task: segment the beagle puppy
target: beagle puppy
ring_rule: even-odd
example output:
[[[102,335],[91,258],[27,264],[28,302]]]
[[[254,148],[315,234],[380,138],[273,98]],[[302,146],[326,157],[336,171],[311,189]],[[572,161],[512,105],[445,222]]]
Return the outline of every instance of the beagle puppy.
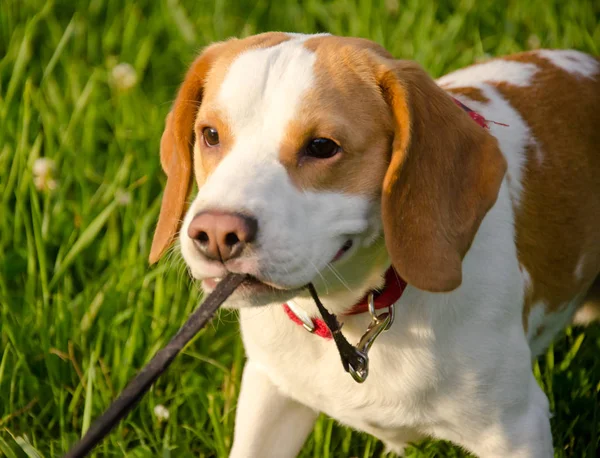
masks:
[[[269,33],[212,44],[193,62],[180,88],[161,140],[160,161],[168,177],[149,261],[156,262],[177,237],[191,274],[209,293],[229,271],[250,275],[227,303],[238,310],[247,357],[237,409],[232,457],[296,457],[321,411],[347,426],[380,438],[390,450],[400,455],[407,443],[429,437],[449,440],[482,457],[552,457],[549,403],[532,374],[531,362],[587,302],[600,285],[600,61],[574,50],[538,50],[495,59],[454,72],[435,81],[415,62],[394,59],[384,48],[368,40],[321,35]],[[346,340],[357,343],[373,319],[364,305],[365,297],[389,297],[380,306],[395,312],[395,320],[369,349],[369,378],[358,384],[344,371],[337,348],[305,286],[312,282],[325,308],[337,316]],[[187,209],[187,200],[195,180],[199,190]]]

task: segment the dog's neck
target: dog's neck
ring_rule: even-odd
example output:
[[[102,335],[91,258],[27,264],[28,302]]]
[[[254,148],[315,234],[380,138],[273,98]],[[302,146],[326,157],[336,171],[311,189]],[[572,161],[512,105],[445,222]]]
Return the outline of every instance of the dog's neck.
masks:
[[[375,242],[367,246],[361,247],[349,258],[332,267],[329,272],[315,279],[314,283],[323,304],[332,314],[342,315],[350,311],[369,291],[381,288],[384,284],[385,273],[391,264],[383,238],[378,238]],[[295,297],[293,301],[311,317],[316,318],[321,317],[311,295],[306,291]]]

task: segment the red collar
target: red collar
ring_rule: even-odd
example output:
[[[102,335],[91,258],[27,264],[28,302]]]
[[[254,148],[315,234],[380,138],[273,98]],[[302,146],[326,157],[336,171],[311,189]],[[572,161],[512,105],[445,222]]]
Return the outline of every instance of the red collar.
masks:
[[[488,122],[482,115],[474,111],[452,96],[452,99],[455,103],[457,105],[463,109],[477,124],[486,129],[489,129]]]
[[[385,272],[385,284],[381,291],[375,291],[374,304],[376,309],[382,309],[390,307],[393,304],[401,297],[407,285],[403,279],[399,277],[392,266]],[[314,328],[313,334],[329,339],[332,338],[330,331],[323,320],[313,317],[312,321]],[[368,294],[345,314],[345,316],[366,313],[368,310]],[[283,304],[284,310],[290,319],[299,325],[303,325],[302,321],[290,308],[287,304]]]
[[[385,278],[385,284],[382,291],[377,294],[374,299],[375,309],[388,308],[400,298],[406,287],[406,282],[400,278],[392,266],[386,271]],[[477,124],[486,129],[489,129],[488,122],[495,122],[493,121],[487,121],[483,116],[469,108],[458,100],[452,97],[452,100],[468,114]],[[323,320],[313,318],[312,321],[314,328],[313,333],[327,339],[332,338],[331,333]],[[364,298],[344,315],[352,315],[364,313],[368,311],[368,293]],[[302,321],[290,308],[287,304],[283,304],[284,310],[290,319],[299,325],[305,325]],[[496,123],[504,126],[506,124]]]

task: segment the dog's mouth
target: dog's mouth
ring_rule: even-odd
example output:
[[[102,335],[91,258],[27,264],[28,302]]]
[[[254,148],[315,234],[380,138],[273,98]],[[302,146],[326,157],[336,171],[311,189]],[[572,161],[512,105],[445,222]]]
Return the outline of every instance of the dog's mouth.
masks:
[[[251,290],[254,292],[269,292],[284,291],[284,289],[270,284],[255,277],[250,275],[248,275],[244,281],[240,285],[237,289],[246,290]],[[203,280],[205,288],[212,290],[223,278],[212,277],[214,278],[207,278]]]
[[[349,240],[344,243],[344,244],[338,251],[332,260],[331,263],[338,261],[344,257],[344,256],[353,246],[354,245],[353,240]]]
[[[298,290],[304,288],[304,286],[297,288],[287,288],[277,285],[253,275],[247,275],[247,277],[237,289],[240,290],[255,293],[283,293]],[[333,263],[342,260],[355,244],[352,240],[347,240],[337,252],[330,262]],[[211,290],[215,288],[217,284],[221,281],[223,277],[210,277],[202,280],[204,289]]]

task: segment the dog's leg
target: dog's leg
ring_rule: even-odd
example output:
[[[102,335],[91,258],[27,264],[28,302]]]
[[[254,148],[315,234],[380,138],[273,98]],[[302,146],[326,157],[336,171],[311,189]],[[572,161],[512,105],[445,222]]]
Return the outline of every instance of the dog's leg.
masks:
[[[495,401],[495,406],[490,409],[488,413],[479,418],[479,426],[471,421],[467,427],[468,431],[464,428],[445,437],[463,446],[480,458],[550,458],[554,456],[550,423],[550,416],[547,398],[531,373],[524,396],[509,396],[505,398],[505,402],[500,405]]]
[[[294,457],[298,454],[302,446],[312,429],[318,413],[282,394],[260,367],[249,361],[244,368],[241,390],[237,407],[234,441],[230,456],[234,458],[262,458],[275,457],[279,458]]]

